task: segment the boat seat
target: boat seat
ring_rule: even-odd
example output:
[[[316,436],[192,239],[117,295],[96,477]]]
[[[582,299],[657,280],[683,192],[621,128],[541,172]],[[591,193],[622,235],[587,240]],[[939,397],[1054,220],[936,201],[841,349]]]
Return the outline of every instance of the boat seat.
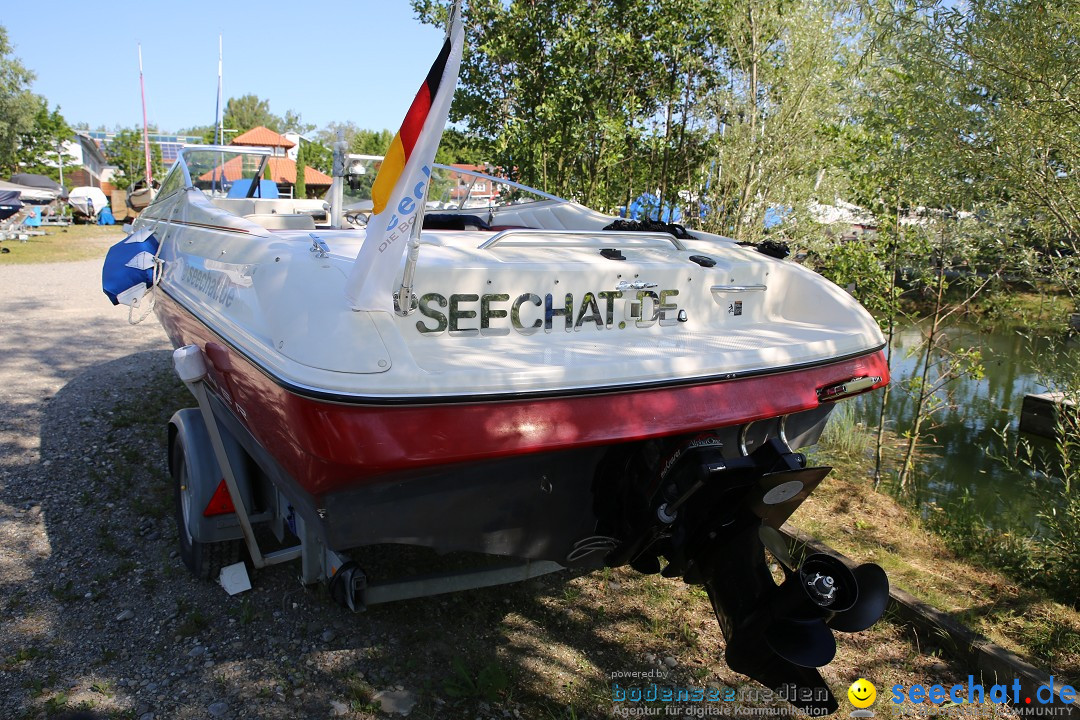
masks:
[[[491,230],[491,226],[478,216],[471,214],[449,213],[429,213],[424,215],[423,222],[423,230]]]
[[[269,230],[316,230],[314,219],[311,215],[303,214],[269,213],[244,214],[244,218],[253,222]]]

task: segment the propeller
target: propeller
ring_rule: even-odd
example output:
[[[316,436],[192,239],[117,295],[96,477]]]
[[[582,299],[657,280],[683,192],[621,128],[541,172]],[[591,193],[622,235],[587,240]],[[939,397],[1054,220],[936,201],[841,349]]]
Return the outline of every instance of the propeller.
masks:
[[[758,534],[762,543],[770,552],[782,566],[786,575],[796,567],[794,561],[789,552],[785,541],[781,533],[775,528],[771,526],[763,524],[760,528]]]
[[[858,598],[854,606],[844,612],[839,612],[828,621],[829,627],[844,632],[857,632],[869,628],[884,614],[889,601],[889,582],[885,572],[879,565],[868,563],[859,566],[852,572],[858,589]]]
[[[771,526],[749,527],[715,558],[715,567],[704,583],[726,639],[725,656],[730,667],[774,689],[794,685],[801,689],[826,688],[825,693],[810,693],[790,702],[807,712],[834,712],[838,705],[816,669],[831,662],[837,650],[833,630],[853,632],[868,628],[883,614],[889,599],[887,576],[879,566],[869,563],[850,570],[844,562],[828,554],[810,554],[799,567],[794,563],[781,534]],[[765,564],[765,548],[784,566],[785,580],[777,587]]]
[[[832,632],[826,624],[819,619],[804,620],[786,619],[776,621],[765,630],[765,638],[768,645],[778,656],[800,667],[811,668],[821,667],[831,662],[836,652],[836,643]]]
[[[856,632],[870,627],[883,613],[889,600],[888,581],[884,571],[876,564],[864,564],[851,571],[840,559],[824,554],[811,554],[797,570],[790,572],[770,604],[773,621],[765,629],[765,640],[775,653],[789,662],[802,667],[820,667],[830,662],[836,654],[836,643],[830,628],[846,632]]]

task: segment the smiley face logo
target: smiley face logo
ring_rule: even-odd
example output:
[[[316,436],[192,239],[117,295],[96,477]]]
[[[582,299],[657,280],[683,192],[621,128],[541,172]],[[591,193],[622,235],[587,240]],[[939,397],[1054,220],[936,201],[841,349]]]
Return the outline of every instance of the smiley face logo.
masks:
[[[876,698],[876,690],[875,686],[864,678],[859,678],[850,687],[848,691],[848,696],[852,705],[861,709],[867,708],[875,702]]]

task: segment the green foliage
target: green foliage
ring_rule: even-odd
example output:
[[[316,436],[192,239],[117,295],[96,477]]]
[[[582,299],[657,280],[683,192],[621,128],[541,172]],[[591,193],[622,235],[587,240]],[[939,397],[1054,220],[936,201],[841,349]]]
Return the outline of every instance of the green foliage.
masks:
[[[126,128],[114,136],[107,149],[108,159],[111,164],[116,165],[118,169],[112,182],[117,188],[126,190],[136,183],[145,179],[145,150],[141,130],[133,128]],[[151,142],[151,169],[154,177],[160,180],[164,175],[165,169],[163,164],[160,145]]]
[[[986,566],[1001,570],[1020,582],[1034,582],[1039,579],[1040,569],[1038,560],[1039,550],[1037,542],[1031,534],[1018,529],[1000,530],[989,527],[986,522],[975,510],[972,498],[966,495],[957,502],[947,507],[931,505],[926,520],[927,527],[943,537],[950,548],[960,556],[974,560]]]
[[[443,689],[449,697],[460,699],[483,700],[490,703],[500,702],[502,695],[510,688],[510,678],[506,671],[496,663],[492,662],[485,665],[474,675],[460,658],[455,658],[452,663],[452,675],[444,681]]]
[[[869,454],[872,444],[872,439],[863,425],[856,420],[855,403],[838,403],[836,409],[831,413],[830,418],[819,440],[815,451],[831,458],[838,457],[857,462],[865,459]]]
[[[1052,370],[1044,370],[1045,358],[1035,357],[1031,362],[1044,376],[1040,382],[1060,393],[1062,404],[1057,416],[1056,438],[1052,448],[1039,450],[1024,437],[1002,431],[1002,451],[998,458],[1019,477],[1027,477],[1041,509],[1035,522],[1029,523],[1016,519],[981,517],[974,509],[970,498],[965,496],[954,506],[932,509],[927,525],[944,537],[952,548],[964,556],[975,558],[985,565],[1002,570],[1018,581],[1043,588],[1058,600],[1080,608],[1080,495],[1075,491],[1080,484],[1080,386],[1080,369],[1065,363],[1052,363]]]
[[[368,155],[383,155],[387,152],[395,134],[388,130],[378,131],[354,128],[352,133],[346,137],[349,144],[348,153]]]
[[[302,122],[301,115],[293,110],[287,110],[281,121],[282,132],[287,132],[291,131],[296,132],[302,135],[309,133],[315,130],[315,125]]]
[[[354,137],[359,130],[358,126],[355,123],[351,122],[332,122],[315,134],[315,139],[323,145],[329,148],[337,141],[339,132],[342,134],[347,145],[350,147]]]
[[[306,164],[328,175],[332,172],[332,150],[321,143],[316,141],[308,141],[301,139],[301,148],[304,153],[304,157]]]
[[[38,108],[35,114],[32,126],[20,134],[18,140],[18,160],[21,171],[45,175],[59,180],[59,168],[56,163],[60,145],[75,134],[56,107],[50,112],[44,98],[36,96],[38,103]]]
[[[306,198],[307,193],[305,173],[306,169],[306,149],[307,143],[301,142],[297,152],[296,167],[296,179],[294,187],[294,197],[299,198]]]
[[[35,76],[13,55],[6,29],[0,25],[0,173],[7,175],[24,170],[35,172],[49,172],[49,167],[44,161],[48,153],[56,154],[58,143],[69,138],[72,132],[56,107],[50,112],[45,98],[31,92],[29,87]]]
[[[282,132],[282,119],[271,112],[268,100],[262,99],[253,94],[248,94],[237,98],[231,98],[227,101],[223,115],[223,124],[226,129],[236,131],[237,136],[260,125],[276,132]]]
[[[729,233],[741,239],[761,239],[765,210],[776,206],[804,208],[835,140],[827,129],[842,122],[844,105],[837,97],[846,84],[842,65],[853,30],[840,13],[824,2],[783,3],[742,0],[722,4],[699,0],[668,0],[628,8],[625,2],[574,0],[542,3],[472,0],[466,12],[466,52],[451,117],[464,126],[471,156],[508,169],[516,179],[599,208],[616,208],[647,192],[682,207],[691,218],[708,206],[707,228]],[[413,0],[421,19],[438,25],[445,20],[445,1]]]
[[[235,131],[240,134],[259,126],[263,126],[275,132],[281,133],[293,131],[303,134],[314,130],[314,126],[302,122],[300,114],[288,109],[283,117],[271,113],[269,100],[261,99],[252,93],[236,98],[230,98],[226,103],[223,115],[223,124],[226,129]],[[214,127],[202,127],[204,131],[208,130],[213,138]]]
[[[203,125],[193,126],[179,130],[177,134],[198,137],[201,143],[206,144],[214,145],[218,144],[217,129],[216,125],[209,124]]]
[[[460,163],[478,165],[484,165],[487,161],[487,145],[482,139],[448,126],[443,133],[435,160],[439,163],[449,165]]]

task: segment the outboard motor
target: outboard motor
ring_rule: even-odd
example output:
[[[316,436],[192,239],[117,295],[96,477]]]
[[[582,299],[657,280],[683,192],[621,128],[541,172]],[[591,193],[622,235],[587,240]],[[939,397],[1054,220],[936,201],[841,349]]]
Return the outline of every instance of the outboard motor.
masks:
[[[870,628],[885,611],[889,597],[888,578],[879,566],[869,563],[850,570],[840,559],[815,553],[796,568],[777,529],[832,469],[828,467],[806,467],[806,456],[793,452],[780,438],[771,438],[751,454],[727,459],[718,436],[708,433],[688,438],[639,445],[635,451],[610,460],[595,482],[596,512],[601,521],[600,531],[621,541],[604,559],[608,566],[630,565],[641,572],[677,577],[705,587],[726,641],[725,658],[729,666],[770,688],[807,713],[820,716],[837,710],[837,702],[816,668],[830,663],[837,646],[831,630],[854,632]],[[785,580],[777,585],[766,562],[766,546],[784,568]]]

